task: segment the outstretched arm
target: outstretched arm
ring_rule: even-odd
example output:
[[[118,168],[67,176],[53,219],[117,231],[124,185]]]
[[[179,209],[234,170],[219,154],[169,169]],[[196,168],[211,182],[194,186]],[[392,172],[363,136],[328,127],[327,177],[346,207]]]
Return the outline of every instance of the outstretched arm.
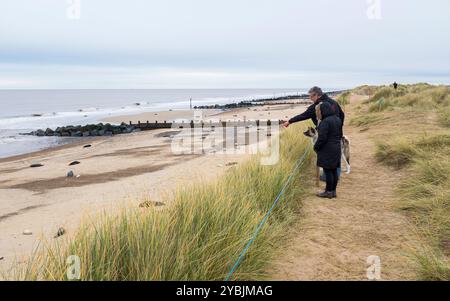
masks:
[[[310,105],[307,110],[301,114],[294,117],[289,120],[290,121],[285,122],[284,126],[286,127],[294,123],[306,120],[313,118],[315,115],[315,105]]]

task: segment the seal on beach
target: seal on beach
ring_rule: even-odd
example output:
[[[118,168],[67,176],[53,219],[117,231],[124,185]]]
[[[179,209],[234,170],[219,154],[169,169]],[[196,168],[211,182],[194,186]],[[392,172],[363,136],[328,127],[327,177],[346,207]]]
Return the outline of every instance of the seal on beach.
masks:
[[[146,201],[142,203],[138,206],[142,208],[146,208],[154,206],[160,207],[158,206],[163,206],[166,204],[162,202]]]
[[[57,234],[53,237],[56,238],[57,238],[64,235],[66,232],[66,230],[64,228],[60,227],[57,232]]]
[[[76,161],[74,161],[70,163],[69,166],[72,166],[80,164],[82,162]]]
[[[37,163],[35,164],[31,164],[30,167],[32,168],[36,168],[44,166],[43,164]]]

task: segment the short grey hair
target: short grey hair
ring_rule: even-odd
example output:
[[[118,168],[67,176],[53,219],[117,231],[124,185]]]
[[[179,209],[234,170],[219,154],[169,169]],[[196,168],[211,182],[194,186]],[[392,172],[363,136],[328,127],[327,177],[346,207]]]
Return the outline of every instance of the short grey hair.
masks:
[[[315,86],[311,88],[308,93],[311,94],[315,94],[319,96],[322,96],[323,94],[323,92],[321,88],[316,86]]]

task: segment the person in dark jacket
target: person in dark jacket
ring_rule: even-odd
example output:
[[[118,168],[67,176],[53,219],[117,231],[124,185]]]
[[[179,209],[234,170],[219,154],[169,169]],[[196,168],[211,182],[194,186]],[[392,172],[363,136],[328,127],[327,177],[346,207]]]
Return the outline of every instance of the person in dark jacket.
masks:
[[[322,119],[318,127],[318,138],[314,146],[314,149],[317,154],[317,166],[322,167],[326,177],[326,188],[324,192],[317,194],[319,197],[330,198],[337,198],[336,191],[338,180],[338,175],[337,170],[340,166],[341,162],[341,147],[342,127],[342,123],[339,117],[337,117],[331,105],[327,102],[323,102],[320,106],[320,110]]]
[[[319,125],[318,124],[315,108],[319,103],[324,102],[329,103],[334,112],[334,114],[340,118],[342,126],[343,126],[345,118],[345,114],[338,103],[327,95],[323,93],[321,88],[317,87],[314,87],[309,90],[309,94],[310,98],[313,102],[313,104],[309,106],[305,112],[299,115],[294,117],[287,121],[283,125],[287,128],[291,124],[302,121],[311,119],[315,126]]]

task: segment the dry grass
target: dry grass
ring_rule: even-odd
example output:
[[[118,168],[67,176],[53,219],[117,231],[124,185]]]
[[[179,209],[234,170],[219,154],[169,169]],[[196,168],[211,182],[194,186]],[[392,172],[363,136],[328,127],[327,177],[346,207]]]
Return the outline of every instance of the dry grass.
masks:
[[[377,86],[364,85],[354,88],[352,91],[352,93],[359,95],[370,96],[375,94],[380,88],[381,87]]]
[[[351,91],[347,91],[339,95],[336,99],[339,104],[340,104],[344,109],[346,105],[350,104],[350,101]]]
[[[392,110],[396,108],[409,108],[415,110],[426,111],[438,109],[447,108],[450,106],[450,87],[446,86],[434,86],[426,84],[419,84],[415,85],[402,85],[396,90],[390,87],[386,87],[380,88],[368,102],[370,104],[369,108],[369,112],[378,112],[386,110]]]
[[[450,107],[442,110],[439,115],[439,120],[441,124],[445,127],[446,127],[450,128]]]
[[[427,160],[436,149],[446,154],[450,148],[450,135],[436,135],[432,136],[422,136],[421,138],[412,140],[404,137],[394,137],[387,141],[379,142],[377,144],[377,148],[376,157],[379,161],[396,168],[401,168],[416,160],[416,164],[418,159]]]
[[[425,239],[428,245],[421,250],[415,252],[415,257],[419,267],[418,271],[423,280],[450,280],[450,173],[450,133],[448,129],[448,112],[450,104],[450,88],[445,86],[435,86],[424,84],[403,86],[397,92],[390,88],[381,88],[367,105],[367,110],[364,116],[357,117],[368,123],[376,119],[378,128],[384,128],[384,134],[377,144],[376,158],[387,165],[399,169],[405,169],[410,176],[404,179],[399,188],[399,194],[402,200],[401,206],[416,226],[418,230]],[[410,112],[415,110],[428,118],[418,117],[410,117],[407,123],[397,123],[396,134],[401,130],[409,134],[407,136],[390,133],[390,124],[380,119],[386,109],[395,112],[400,119]],[[425,126],[433,131],[418,136],[418,132]],[[433,124],[434,116],[439,116],[439,124]],[[384,99],[384,104],[377,103],[377,99]],[[358,124],[365,123],[360,120]]]
[[[350,121],[350,125],[353,125],[358,127],[362,126],[366,126],[376,124],[387,119],[389,119],[389,117],[387,117],[382,114],[372,114],[370,115],[363,115],[355,117]]]

